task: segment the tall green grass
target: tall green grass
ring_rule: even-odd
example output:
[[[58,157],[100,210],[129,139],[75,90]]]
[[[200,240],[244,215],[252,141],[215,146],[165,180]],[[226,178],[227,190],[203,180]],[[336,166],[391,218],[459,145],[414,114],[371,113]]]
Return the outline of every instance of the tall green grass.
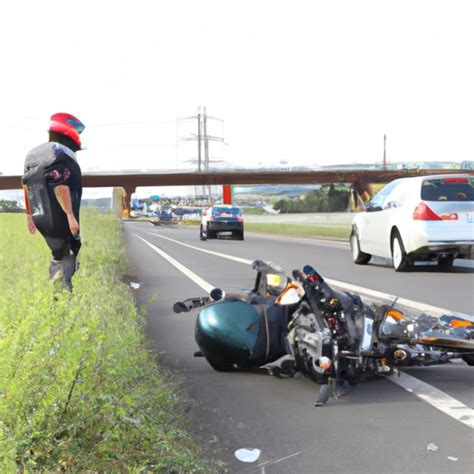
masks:
[[[185,430],[180,403],[174,383],[157,366],[151,354],[146,351],[142,332],[143,318],[138,314],[130,289],[120,280],[127,267],[120,222],[112,216],[100,215],[91,211],[83,214],[82,223],[83,247],[80,255],[81,267],[73,279],[74,291],[71,296],[47,280],[49,253],[41,235],[29,236],[24,215],[0,214],[0,472],[43,470],[138,472],[144,470],[155,472],[201,472],[209,469],[196,458],[197,448]]]

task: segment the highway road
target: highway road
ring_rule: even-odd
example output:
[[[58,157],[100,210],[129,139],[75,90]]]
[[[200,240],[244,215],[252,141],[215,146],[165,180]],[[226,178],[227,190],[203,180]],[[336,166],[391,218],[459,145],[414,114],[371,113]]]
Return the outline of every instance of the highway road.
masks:
[[[471,263],[460,262],[451,272],[442,272],[437,267],[423,266],[406,273],[395,273],[390,266],[390,262],[381,260],[362,268],[351,263],[349,246],[344,242],[323,241],[247,233],[244,242],[221,239],[200,242],[197,227],[175,226],[155,227],[147,223],[125,222],[124,227],[133,280],[142,284],[136,292],[137,302],[148,306],[147,334],[153,348],[159,352],[159,362],[181,376],[184,389],[190,400],[186,410],[196,434],[209,455],[222,460],[230,473],[454,473],[472,473],[474,430],[474,368],[457,361],[445,366],[409,368],[396,384],[385,378],[359,384],[342,400],[330,400],[325,407],[314,408],[318,386],[303,377],[278,379],[262,373],[219,373],[212,370],[203,358],[195,358],[194,325],[196,312],[175,315],[172,311],[173,302],[187,297],[204,295],[207,287],[219,286],[229,291],[249,287],[255,275],[247,262],[256,258],[273,261],[288,271],[310,263],[328,278],[392,294],[423,303],[470,314],[474,313],[474,270]],[[248,464],[237,461],[233,453],[240,448],[258,448],[262,453],[256,463]],[[426,450],[429,442],[439,447],[435,452]],[[414,394],[427,394],[424,400]]]

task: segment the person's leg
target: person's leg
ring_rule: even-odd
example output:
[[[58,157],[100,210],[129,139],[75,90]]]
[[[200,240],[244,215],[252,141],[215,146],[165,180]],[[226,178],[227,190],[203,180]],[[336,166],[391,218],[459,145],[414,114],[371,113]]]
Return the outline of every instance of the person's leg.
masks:
[[[69,253],[70,246],[65,238],[61,237],[54,237],[44,236],[46,242],[51,251],[52,255],[52,259],[50,263],[49,272],[49,277],[51,280],[55,280],[62,276],[63,272],[63,260]]]
[[[79,236],[75,237],[70,233],[61,237],[44,237],[52,253],[52,259],[50,265],[50,279],[55,280],[62,277],[62,282],[64,286],[68,291],[72,291],[72,277],[77,269],[77,263],[76,258],[79,252],[81,245],[81,241]]]
[[[81,247],[81,240],[79,234],[75,237],[71,234],[67,237],[68,245],[68,251],[67,255],[63,259],[63,283],[66,288],[70,291],[72,291],[72,277],[78,268],[77,256]]]

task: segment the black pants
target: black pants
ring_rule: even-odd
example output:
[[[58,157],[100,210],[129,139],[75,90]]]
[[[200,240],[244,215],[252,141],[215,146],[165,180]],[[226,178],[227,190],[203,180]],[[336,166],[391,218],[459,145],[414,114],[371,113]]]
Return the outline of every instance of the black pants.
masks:
[[[48,246],[52,253],[53,258],[56,260],[63,260],[63,258],[69,255],[71,250],[75,258],[78,254],[81,247],[81,240],[79,234],[76,238],[69,232],[62,236],[54,237],[48,236],[44,236]]]
[[[45,239],[52,253],[53,258],[50,264],[49,273],[49,278],[54,279],[59,275],[61,276],[64,287],[71,293],[73,288],[72,282],[72,278],[78,267],[78,264],[76,258],[79,252],[81,245],[80,235],[74,237],[69,231],[66,235],[59,237],[44,236]]]

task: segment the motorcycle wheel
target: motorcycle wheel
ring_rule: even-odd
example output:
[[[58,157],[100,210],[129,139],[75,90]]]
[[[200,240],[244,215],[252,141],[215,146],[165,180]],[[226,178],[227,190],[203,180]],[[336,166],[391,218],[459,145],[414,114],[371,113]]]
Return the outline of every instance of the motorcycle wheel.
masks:
[[[210,366],[216,371],[221,372],[228,372],[232,370],[233,370],[233,364],[228,362],[213,358],[213,357],[206,355],[205,356],[205,357]]]

